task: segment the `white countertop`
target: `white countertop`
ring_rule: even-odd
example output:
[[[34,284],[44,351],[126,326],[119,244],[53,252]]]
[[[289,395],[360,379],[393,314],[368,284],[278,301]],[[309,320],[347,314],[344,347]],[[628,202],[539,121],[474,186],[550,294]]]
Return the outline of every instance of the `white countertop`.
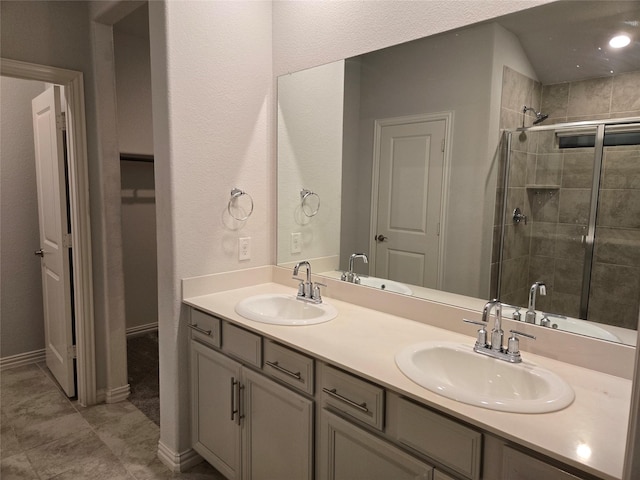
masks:
[[[517,414],[494,411],[465,404],[440,396],[413,383],[397,368],[394,358],[396,353],[405,346],[428,340],[452,341],[473,344],[474,338],[396,316],[365,308],[325,296],[325,301],[337,307],[338,316],[330,322],[307,326],[281,326],[259,323],[243,318],[234,311],[236,303],[249,296],[270,293],[295,293],[295,289],[275,283],[263,284],[183,299],[185,303],[230,321],[253,331],[333,364],[473,425],[604,479],[621,479],[624,460],[632,381],[522,351],[524,361],[539,365],[558,374],[573,387],[576,397],[573,403],[564,410],[545,414]]]

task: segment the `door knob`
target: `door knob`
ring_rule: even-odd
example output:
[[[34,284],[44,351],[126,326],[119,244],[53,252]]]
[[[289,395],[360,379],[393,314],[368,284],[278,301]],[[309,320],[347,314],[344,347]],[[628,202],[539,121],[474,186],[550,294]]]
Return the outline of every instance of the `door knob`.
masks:
[[[34,251],[34,255],[37,256],[43,257],[44,256],[44,252],[43,249],[39,249],[39,250]]]
[[[383,242],[388,240],[388,237],[385,236],[381,234],[379,234],[373,238],[378,242]]]

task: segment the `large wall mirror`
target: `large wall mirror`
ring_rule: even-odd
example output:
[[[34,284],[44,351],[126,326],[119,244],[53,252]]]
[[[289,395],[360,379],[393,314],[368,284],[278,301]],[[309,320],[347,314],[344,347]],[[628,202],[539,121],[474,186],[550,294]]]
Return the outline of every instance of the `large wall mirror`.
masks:
[[[538,324],[635,345],[640,285],[640,170],[633,174],[633,164],[640,165],[640,147],[632,140],[606,158],[593,154],[593,145],[571,144],[571,132],[585,128],[604,131],[622,123],[640,123],[640,3],[630,1],[559,1],[482,23],[279,77],[278,82],[278,265],[311,259],[314,273],[355,281],[367,286],[459,305],[499,295],[502,301],[520,306],[524,321],[532,283],[543,280],[546,288],[537,289]],[[614,269],[587,268],[603,277],[591,287],[588,298],[605,297],[619,287],[629,304],[623,316],[612,307],[611,314],[591,317],[579,314],[581,300],[568,296],[567,288],[581,289],[567,280],[569,271],[586,271],[581,258],[590,222],[567,211],[589,210],[595,165],[601,165],[602,183],[609,168],[609,190],[625,190],[611,201],[637,220],[623,222],[617,232],[606,231],[608,245],[619,251],[600,262],[616,264]],[[612,48],[608,40],[622,32],[631,37],[628,47]],[[592,125],[593,121],[604,121],[602,128]]]

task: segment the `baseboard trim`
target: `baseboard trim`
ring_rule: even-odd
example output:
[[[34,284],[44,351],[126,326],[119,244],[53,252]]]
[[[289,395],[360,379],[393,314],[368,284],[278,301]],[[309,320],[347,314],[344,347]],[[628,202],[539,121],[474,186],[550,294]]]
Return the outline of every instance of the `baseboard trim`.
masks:
[[[160,441],[158,443],[158,450],[157,455],[160,461],[168,467],[174,473],[182,472],[186,471],[202,462],[203,458],[194,450],[190,449],[180,453],[175,452]]]
[[[156,323],[151,323],[137,326],[126,329],[126,337],[141,335],[146,333],[153,332],[158,330],[158,322],[154,322]]]
[[[126,400],[129,396],[130,392],[130,385],[126,384],[125,386],[119,387],[112,389],[106,391],[105,396],[105,403],[115,403]]]
[[[46,361],[46,354],[45,349],[40,349],[11,356],[0,358],[0,371],[7,369]]]

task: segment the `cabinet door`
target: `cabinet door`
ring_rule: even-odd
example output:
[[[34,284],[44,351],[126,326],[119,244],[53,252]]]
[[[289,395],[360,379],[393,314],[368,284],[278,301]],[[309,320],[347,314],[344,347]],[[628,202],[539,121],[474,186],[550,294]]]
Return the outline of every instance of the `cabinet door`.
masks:
[[[244,374],[243,425],[243,443],[245,456],[244,465],[244,479],[249,480],[282,480],[289,479],[304,480],[313,478],[313,405],[312,401],[280,385],[264,376],[245,368]]]
[[[320,478],[332,480],[432,480],[433,468],[429,465],[405,453],[393,445],[342,419],[325,410],[322,414],[321,429],[322,427],[320,466]]]
[[[506,480],[537,480],[542,479],[565,480],[580,480],[579,478],[556,467],[545,463],[541,461],[509,447],[505,446],[503,453],[503,478]]]
[[[193,448],[204,458],[230,480],[241,479],[241,430],[238,424],[238,413],[232,414],[239,402],[237,386],[233,386],[232,382],[240,382],[241,367],[238,363],[211,349],[192,340],[191,345],[191,382],[192,404],[192,438]]]

